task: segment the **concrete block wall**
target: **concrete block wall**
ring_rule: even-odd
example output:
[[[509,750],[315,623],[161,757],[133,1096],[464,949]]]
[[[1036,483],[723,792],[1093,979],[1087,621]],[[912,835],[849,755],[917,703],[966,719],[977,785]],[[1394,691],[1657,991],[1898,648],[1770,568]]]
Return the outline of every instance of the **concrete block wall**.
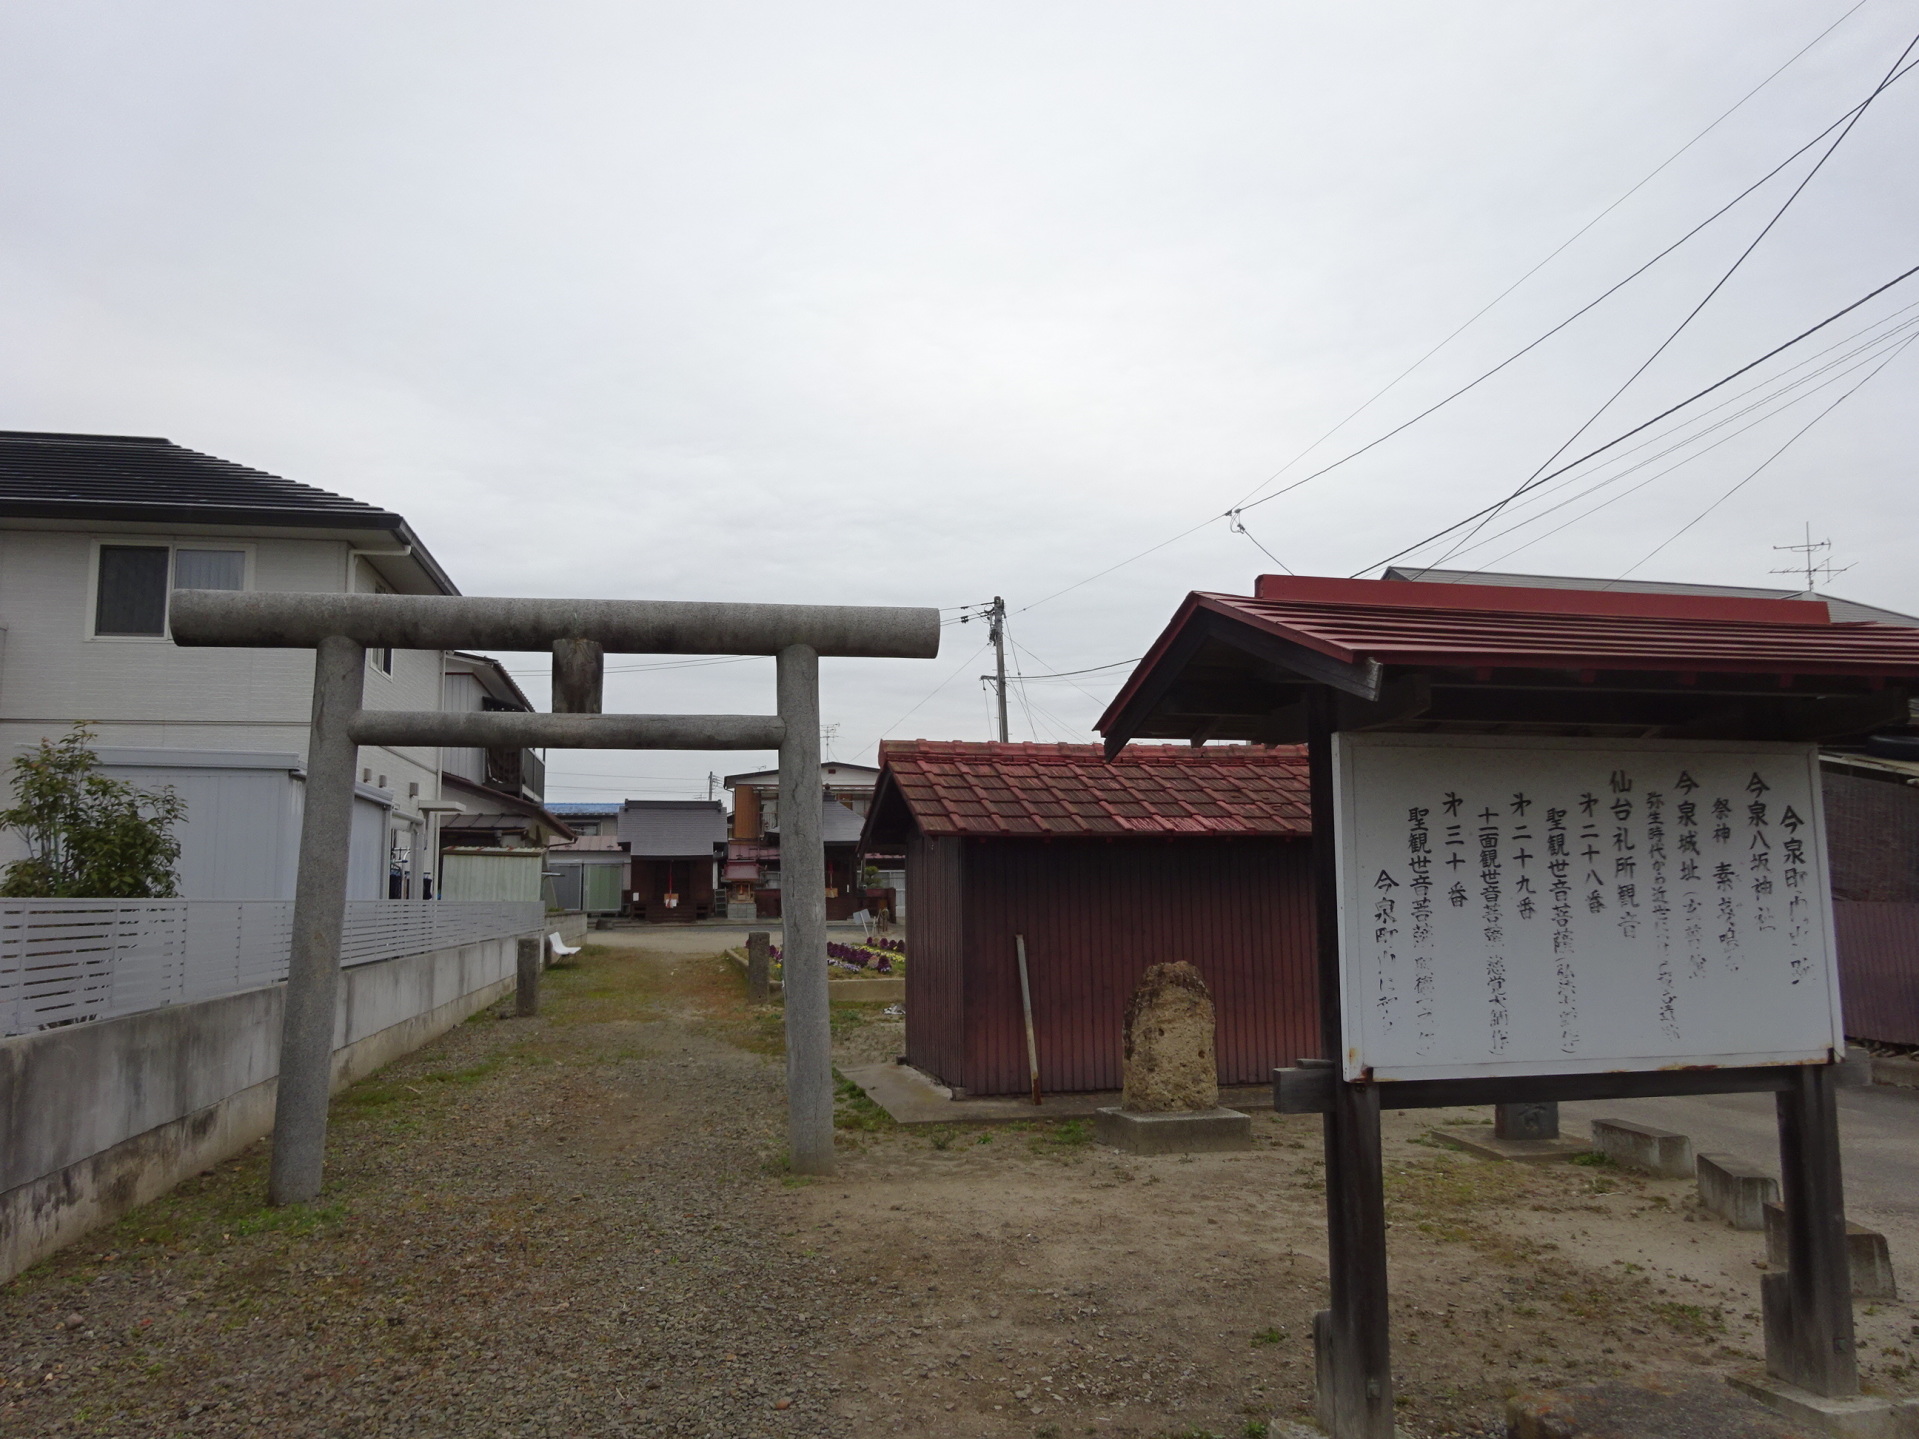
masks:
[[[284,989],[278,985],[0,1041],[0,1274],[2,1281],[84,1234],[114,1219],[271,1131]],[[517,941],[510,937],[343,970],[333,1063],[336,1091],[421,1045],[515,988]]]

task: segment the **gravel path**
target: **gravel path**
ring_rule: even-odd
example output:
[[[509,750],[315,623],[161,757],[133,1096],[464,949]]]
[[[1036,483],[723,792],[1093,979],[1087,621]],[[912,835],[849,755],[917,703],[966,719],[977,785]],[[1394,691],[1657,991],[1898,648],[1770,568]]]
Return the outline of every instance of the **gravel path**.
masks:
[[[1132,1158],[1096,1148],[1082,1123],[899,1128],[855,1091],[841,1099],[841,1172],[823,1183],[785,1175],[778,1011],[747,1008],[737,971],[687,942],[619,934],[548,977],[548,1009],[535,1021],[480,1016],[335,1102],[327,1197],[318,1209],[265,1209],[263,1144],[0,1288],[0,1434],[135,1436],[677,1436],[992,1439],[1277,1439],[1312,1411],[1310,1314],[1325,1302],[1323,1190],[1315,1119],[1259,1115],[1254,1150],[1232,1155]],[[1701,1213],[1688,1185],[1603,1168],[1490,1164],[1433,1145],[1427,1127],[1477,1116],[1415,1112],[1385,1117],[1399,1432],[1408,1439],[1499,1435],[1507,1394],[1614,1378],[1710,1379],[1760,1370],[1756,1289],[1763,1244]],[[1919,1309],[1906,1300],[1859,1306],[1862,1367],[1869,1385],[1901,1394],[1919,1377]],[[834,1010],[842,1065],[896,1053],[900,1027],[873,1007]]]
[[[0,1432],[25,1434],[544,1435],[830,1435],[833,1381],[824,1373],[833,1277],[825,1260],[795,1251],[777,1177],[782,1076],[758,1026],[727,1034],[701,1003],[718,972],[703,960],[638,956],[550,973],[547,1014],[533,1021],[479,1017],[336,1102],[326,1202],[315,1211],[263,1209],[264,1145],[253,1149],[0,1289]]]

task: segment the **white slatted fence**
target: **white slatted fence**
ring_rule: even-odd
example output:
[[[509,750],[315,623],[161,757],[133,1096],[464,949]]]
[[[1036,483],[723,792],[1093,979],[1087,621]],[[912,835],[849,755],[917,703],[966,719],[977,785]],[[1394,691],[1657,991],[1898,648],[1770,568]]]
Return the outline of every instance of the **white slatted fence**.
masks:
[[[288,971],[292,901],[132,900],[0,900],[0,1035],[12,1035],[224,995],[281,981]],[[340,962],[347,967],[540,931],[545,913],[538,902],[369,900],[348,903]]]

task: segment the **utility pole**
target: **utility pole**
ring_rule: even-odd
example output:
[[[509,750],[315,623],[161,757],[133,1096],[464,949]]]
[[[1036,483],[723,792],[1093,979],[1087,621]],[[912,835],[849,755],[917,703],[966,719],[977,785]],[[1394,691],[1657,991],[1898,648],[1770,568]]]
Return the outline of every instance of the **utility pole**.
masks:
[[[719,780],[719,776],[713,772],[709,772],[707,779],[707,801],[713,801],[715,789]]]
[[[1005,628],[1006,610],[1003,598],[995,595],[988,613],[990,628],[990,640],[996,650],[996,677],[998,736],[1000,743],[1009,743],[1008,707],[1005,648]]]

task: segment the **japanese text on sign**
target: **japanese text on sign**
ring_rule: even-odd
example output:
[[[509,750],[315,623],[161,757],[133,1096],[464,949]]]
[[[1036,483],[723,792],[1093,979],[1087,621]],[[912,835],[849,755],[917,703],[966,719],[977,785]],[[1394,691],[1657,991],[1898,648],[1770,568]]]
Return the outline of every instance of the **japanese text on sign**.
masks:
[[[1815,749],[1811,745],[1376,734],[1336,736],[1344,1065],[1347,1077],[1426,1078],[1825,1061],[1841,1043]]]

